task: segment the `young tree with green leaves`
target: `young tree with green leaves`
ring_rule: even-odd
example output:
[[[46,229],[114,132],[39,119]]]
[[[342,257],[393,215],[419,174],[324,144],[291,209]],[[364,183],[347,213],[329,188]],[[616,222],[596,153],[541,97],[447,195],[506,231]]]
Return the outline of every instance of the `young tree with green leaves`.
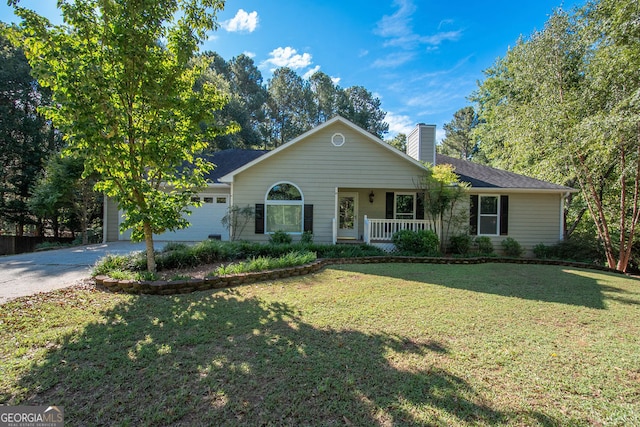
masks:
[[[425,219],[429,219],[435,227],[432,231],[438,233],[440,238],[441,250],[443,253],[450,233],[451,228],[457,227],[459,221],[465,220],[459,217],[458,205],[466,196],[470,184],[461,181],[455,172],[455,168],[449,164],[439,164],[434,166],[427,165],[427,171],[417,180],[416,187],[421,195],[425,211]]]
[[[207,147],[206,136],[200,130],[200,123],[212,122],[214,111],[223,107],[227,100],[213,85],[205,83],[197,92],[193,86],[206,67],[190,61],[208,32],[216,27],[215,15],[225,4],[218,0],[157,0],[153,1],[115,0],[59,0],[58,5],[64,20],[64,25],[54,26],[34,12],[16,5],[15,10],[22,19],[22,42],[35,76],[41,84],[52,91],[55,107],[44,109],[45,114],[65,134],[65,155],[78,155],[85,159],[85,173],[97,173],[99,177],[96,188],[115,198],[126,216],[121,229],[132,228],[132,240],[145,240],[148,271],[156,271],[153,234],[185,227],[189,224],[183,217],[189,206],[193,192],[205,184],[203,175],[213,167],[196,156]],[[208,137],[226,130],[211,125]]]

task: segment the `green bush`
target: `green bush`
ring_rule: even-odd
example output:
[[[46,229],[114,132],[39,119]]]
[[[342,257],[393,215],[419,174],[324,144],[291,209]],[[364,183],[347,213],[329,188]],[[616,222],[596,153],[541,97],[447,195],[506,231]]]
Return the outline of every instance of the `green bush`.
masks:
[[[189,246],[182,249],[178,249],[160,253],[156,257],[156,264],[158,269],[161,270],[176,268],[183,268],[192,267],[200,264],[198,258],[194,255],[193,251]]]
[[[490,238],[486,236],[479,236],[475,238],[475,245],[479,254],[484,255],[492,255],[494,252],[493,244]]]
[[[283,231],[277,231],[270,235],[270,240],[269,240],[271,244],[290,244],[292,241],[292,237],[287,233]]]
[[[188,244],[177,242],[170,242],[166,243],[161,252],[164,253],[174,251],[179,251],[188,250],[189,248]]]
[[[554,245],[546,245],[542,243],[535,246],[533,250],[535,257],[543,259],[556,259],[582,262],[598,264],[604,264],[605,258],[602,247],[595,238],[588,236],[575,235],[567,240],[558,242]]]
[[[306,231],[302,234],[300,242],[304,244],[312,244],[313,242],[313,233],[309,231]]]
[[[427,230],[416,231],[406,230],[401,230],[393,234],[392,241],[395,246],[398,253],[404,255],[427,256],[437,256],[439,253],[439,241],[438,237],[433,231]]]
[[[546,259],[553,258],[554,249],[550,246],[548,246],[542,243],[538,243],[533,249],[533,252],[535,257],[541,259]]]
[[[519,242],[517,242],[514,238],[509,237],[503,240],[501,244],[504,252],[506,256],[513,257],[520,257],[524,251],[522,247]]]
[[[462,234],[454,235],[450,237],[450,247],[449,249],[451,253],[462,255],[467,255],[470,251],[473,241],[472,237],[466,233]]]

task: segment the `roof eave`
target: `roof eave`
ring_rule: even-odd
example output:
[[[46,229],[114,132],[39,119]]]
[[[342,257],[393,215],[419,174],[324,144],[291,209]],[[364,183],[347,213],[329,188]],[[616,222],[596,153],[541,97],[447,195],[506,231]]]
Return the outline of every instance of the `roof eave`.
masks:
[[[475,193],[483,193],[487,194],[492,193],[541,193],[554,194],[552,193],[561,194],[576,193],[580,191],[572,188],[560,188],[556,189],[542,188],[520,188],[498,187],[470,187],[468,191]]]

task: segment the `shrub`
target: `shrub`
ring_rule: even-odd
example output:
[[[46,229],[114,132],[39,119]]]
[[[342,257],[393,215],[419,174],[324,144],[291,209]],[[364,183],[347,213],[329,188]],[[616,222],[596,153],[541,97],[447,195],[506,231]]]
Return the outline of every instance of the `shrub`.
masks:
[[[551,246],[548,246],[542,243],[540,243],[534,247],[533,250],[534,255],[536,258],[543,259],[553,258],[553,253],[555,252]]]
[[[534,254],[537,258],[548,259],[557,259],[582,262],[600,264],[604,263],[605,258],[601,247],[595,238],[587,236],[576,235],[564,241],[561,241],[554,245],[545,245],[541,243],[535,246],[533,250]]]
[[[177,242],[170,242],[166,243],[161,252],[165,253],[173,251],[179,251],[188,250],[189,248],[188,244]]]
[[[308,231],[306,231],[302,234],[300,242],[304,244],[312,244],[313,242],[313,236],[312,232]]]
[[[467,255],[471,249],[472,243],[472,237],[466,233],[462,234],[454,235],[450,237],[450,249],[451,253],[463,255]]]
[[[179,248],[167,252],[163,252],[156,257],[157,268],[161,270],[163,269],[182,268],[195,266],[199,264],[199,260],[194,254],[191,248],[187,246],[183,248]]]
[[[513,257],[519,257],[523,254],[523,249],[519,242],[517,242],[514,238],[509,237],[503,240],[501,244],[504,252],[506,256]]]
[[[399,253],[402,254],[424,256],[435,256],[439,254],[439,241],[438,237],[433,231],[427,230],[416,231],[406,230],[401,230],[393,234],[392,241]]]
[[[270,243],[273,244],[290,244],[292,241],[292,237],[287,233],[283,231],[275,231],[270,237]]]
[[[479,236],[475,238],[475,245],[479,253],[483,255],[490,255],[494,253],[493,245],[490,238],[486,236]]]
[[[109,275],[113,272],[127,270],[130,264],[131,257],[127,255],[116,255],[108,254],[97,262],[93,270],[93,275]]]
[[[218,267],[215,271],[209,275],[220,275],[236,274],[259,271],[263,271],[281,268],[285,268],[290,267],[307,264],[313,261],[317,258],[316,254],[311,252],[290,252],[278,258],[259,257],[243,262]]]

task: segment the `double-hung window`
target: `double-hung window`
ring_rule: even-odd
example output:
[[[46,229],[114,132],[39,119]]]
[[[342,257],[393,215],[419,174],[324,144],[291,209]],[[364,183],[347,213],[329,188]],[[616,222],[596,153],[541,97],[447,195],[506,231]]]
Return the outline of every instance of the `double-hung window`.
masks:
[[[480,196],[479,211],[479,235],[497,235],[498,233],[499,205],[497,196]]]
[[[508,221],[509,197],[506,195],[470,195],[470,230],[471,234],[478,235],[494,236],[501,235],[508,235]]]

